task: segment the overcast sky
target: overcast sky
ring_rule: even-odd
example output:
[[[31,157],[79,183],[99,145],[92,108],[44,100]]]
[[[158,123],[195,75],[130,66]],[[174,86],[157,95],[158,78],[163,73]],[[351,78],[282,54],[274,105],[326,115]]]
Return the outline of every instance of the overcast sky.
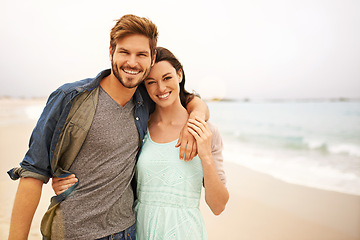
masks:
[[[183,63],[186,75],[188,90],[197,90],[203,97],[248,98],[335,98],[339,97],[360,98],[360,0],[259,0],[237,1],[231,0],[211,1],[207,0],[157,1],[147,0],[129,1],[113,0],[109,1],[69,0],[54,1],[50,0],[0,0],[0,67],[1,75],[0,96],[31,97],[47,96],[60,85],[89,77],[93,77],[102,70],[111,66],[108,58],[109,34],[115,20],[128,13],[150,18],[158,27],[159,33],[158,45],[169,48]]]

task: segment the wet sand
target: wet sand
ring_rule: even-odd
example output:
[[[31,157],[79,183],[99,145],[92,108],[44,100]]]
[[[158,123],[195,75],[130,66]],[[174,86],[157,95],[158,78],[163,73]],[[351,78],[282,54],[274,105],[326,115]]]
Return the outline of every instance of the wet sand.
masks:
[[[224,212],[219,216],[213,215],[206,204],[202,201],[201,209],[206,222],[209,239],[250,240],[360,240],[360,196],[356,196],[295,185],[283,182],[274,178],[231,163],[226,163],[226,171],[228,179],[228,187],[230,194],[230,199]]]

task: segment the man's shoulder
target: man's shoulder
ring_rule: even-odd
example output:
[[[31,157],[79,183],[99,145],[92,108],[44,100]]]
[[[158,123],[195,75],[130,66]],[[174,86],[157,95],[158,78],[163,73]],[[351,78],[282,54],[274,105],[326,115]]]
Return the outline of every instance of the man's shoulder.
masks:
[[[99,86],[101,79],[102,79],[108,75],[110,74],[110,68],[99,73],[96,77],[90,78],[86,78],[78,81],[67,83],[61,86],[57,89],[57,91],[61,91],[65,94],[68,94],[74,91],[75,90],[79,92],[92,90],[93,89]]]
[[[137,89],[134,95],[134,100],[139,103],[141,103],[145,105],[150,106],[155,105],[149,96],[147,91],[144,85],[145,84],[140,84]]]
[[[83,88],[84,86],[88,85],[95,79],[93,78],[85,78],[87,79],[79,80],[77,81],[64,84],[57,89],[59,91],[61,91],[67,94],[75,90],[79,90]]]

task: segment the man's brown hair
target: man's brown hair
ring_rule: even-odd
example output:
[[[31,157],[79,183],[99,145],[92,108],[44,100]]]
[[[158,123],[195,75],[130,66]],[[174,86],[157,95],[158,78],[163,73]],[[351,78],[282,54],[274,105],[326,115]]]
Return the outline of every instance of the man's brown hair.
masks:
[[[158,33],[156,25],[150,20],[146,18],[128,14],[120,18],[112,29],[110,33],[110,45],[114,53],[116,47],[117,41],[127,36],[135,34],[139,34],[144,36],[149,39],[149,43],[151,54],[151,56],[154,56],[156,47],[157,45],[157,41]]]

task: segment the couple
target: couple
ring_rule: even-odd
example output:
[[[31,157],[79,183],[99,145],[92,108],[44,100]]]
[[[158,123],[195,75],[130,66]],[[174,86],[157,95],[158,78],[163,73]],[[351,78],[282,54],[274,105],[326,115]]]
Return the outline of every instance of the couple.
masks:
[[[30,139],[30,147],[23,160],[20,167],[8,171],[12,179],[21,178],[14,204],[11,222],[9,239],[26,239],[32,219],[41,195],[42,184],[48,181],[50,177],[59,177],[64,179],[73,172],[80,182],[52,199],[50,207],[43,219],[41,229],[46,239],[112,239],[116,237],[123,239],[135,238],[135,217],[133,209],[134,197],[131,181],[135,173],[135,165],[139,150],[143,146],[136,172],[138,178],[136,210],[138,217],[138,227],[159,227],[163,224],[171,224],[168,219],[152,219],[155,209],[160,206],[171,208],[185,204],[194,204],[198,189],[198,179],[205,186],[206,200],[215,213],[221,212],[227,202],[228,194],[216,172],[214,164],[209,153],[209,129],[204,120],[207,113],[207,107],[198,97],[184,96],[188,112],[178,106],[174,112],[169,106],[176,105],[179,90],[173,80],[184,81],[183,71],[178,71],[170,78],[171,71],[169,65],[165,75],[156,71],[162,72],[161,63],[169,61],[158,61],[155,65],[157,34],[156,26],[150,20],[127,14],[119,20],[111,31],[110,54],[112,69],[103,71],[95,78],[64,85],[51,95]],[[172,189],[174,177],[182,181],[183,189]],[[190,226],[198,232],[202,232],[202,225],[192,221]],[[196,153],[196,146],[201,160],[196,158],[189,162],[179,161],[185,154],[185,160],[190,160]],[[155,108],[145,90],[144,85],[157,104]],[[174,163],[183,165],[168,166],[170,153]],[[146,135],[149,114],[152,110],[148,134]],[[174,144],[181,147],[174,156]],[[146,239],[150,237],[139,234],[137,239]],[[153,146],[161,147],[161,150],[151,150]],[[182,200],[169,198],[178,195]],[[200,219],[190,213],[193,219]],[[76,190],[68,197],[71,192],[76,186]],[[180,219],[189,217],[181,215]],[[154,71],[149,72],[152,65]],[[150,155],[144,152],[150,150]],[[162,181],[157,180],[161,175]],[[179,138],[178,143],[173,140]]]

